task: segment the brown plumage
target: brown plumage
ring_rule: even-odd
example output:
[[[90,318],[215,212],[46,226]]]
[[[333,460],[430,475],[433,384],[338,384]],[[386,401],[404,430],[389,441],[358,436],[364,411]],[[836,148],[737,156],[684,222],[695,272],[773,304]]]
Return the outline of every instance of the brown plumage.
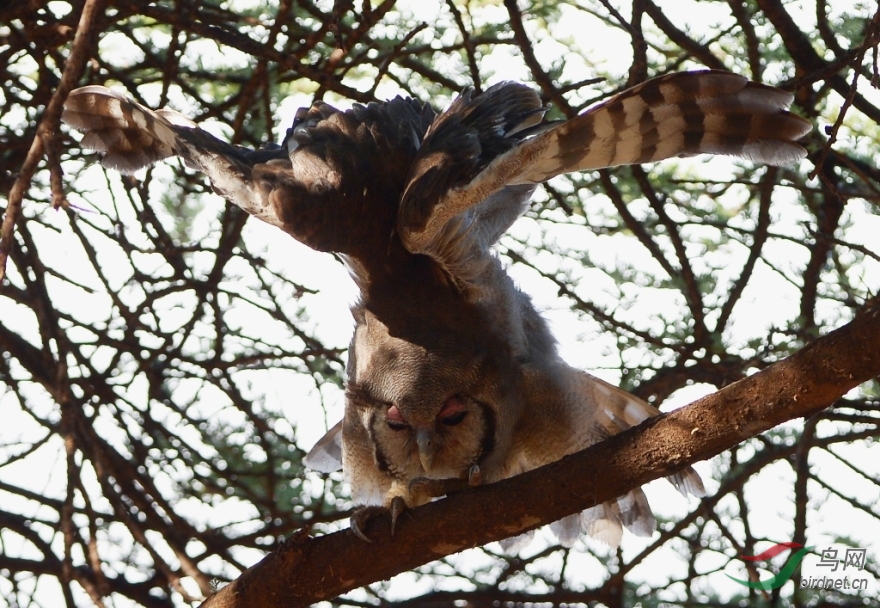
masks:
[[[342,467],[356,501],[362,505],[415,506],[428,501],[437,489],[423,479],[489,483],[547,464],[659,414],[655,407],[561,361],[545,321],[509,278],[490,248],[524,211],[537,184],[561,173],[703,153],[729,154],[776,165],[805,157],[797,140],[809,131],[810,124],[786,111],[791,95],[724,72],[693,72],[660,77],[634,87],[566,122],[545,123],[539,98],[526,86],[502,82],[478,96],[467,90],[440,116],[418,101],[398,98],[341,112],[320,101],[299,114],[282,147],[255,151],[225,144],[171,111],[154,112],[102,87],[88,87],[72,92],[62,119],[85,134],[82,146],[105,152],[104,165],[130,172],[173,154],[207,174],[216,190],[229,200],[315,249],[343,254],[361,291],[348,363],[345,417],[309,454],[306,462],[320,471]],[[557,523],[553,527],[562,541],[573,542],[580,528],[615,546],[624,527],[644,536],[654,531],[654,519],[641,489]],[[688,467],[669,478],[682,493],[703,494],[702,482]]]

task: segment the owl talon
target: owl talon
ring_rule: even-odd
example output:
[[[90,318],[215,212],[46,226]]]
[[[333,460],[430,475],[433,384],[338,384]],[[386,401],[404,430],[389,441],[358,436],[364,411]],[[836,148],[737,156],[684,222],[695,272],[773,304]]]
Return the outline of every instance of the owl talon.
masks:
[[[407,506],[405,500],[399,496],[395,496],[392,500],[390,505],[391,521],[391,535],[394,536],[397,520],[400,514],[406,510]]]
[[[350,516],[350,529],[354,535],[366,542],[370,543],[374,542],[370,538],[366,536],[363,530],[370,519],[376,516],[387,512],[386,507],[376,506],[366,506],[358,509]]]
[[[390,513],[391,519],[391,535],[394,535],[398,518],[408,507],[405,500],[401,497],[397,496],[392,499],[389,507],[377,506],[366,506],[358,509],[350,516],[350,528],[353,534],[359,538],[369,543],[373,542],[363,531],[370,520],[379,515]]]
[[[353,534],[362,540],[368,543],[374,542],[369,538],[360,530],[359,525],[355,522],[353,516],[350,521],[350,528]]]

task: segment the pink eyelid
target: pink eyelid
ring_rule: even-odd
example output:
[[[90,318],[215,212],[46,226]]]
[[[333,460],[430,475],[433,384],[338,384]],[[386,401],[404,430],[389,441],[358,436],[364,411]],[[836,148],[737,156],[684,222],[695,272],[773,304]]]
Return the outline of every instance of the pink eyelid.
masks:
[[[458,396],[454,396],[447,399],[437,416],[438,419],[442,419],[466,410],[466,406],[463,400]]]
[[[437,419],[442,419],[466,410],[466,406],[463,400],[459,396],[454,396],[447,399],[440,411],[437,415]],[[400,412],[396,405],[392,405],[387,411],[386,416],[386,420],[393,422],[406,423],[405,419]]]
[[[388,410],[386,415],[386,419],[390,421],[395,422],[406,423],[406,421],[403,417],[396,405],[392,405]]]

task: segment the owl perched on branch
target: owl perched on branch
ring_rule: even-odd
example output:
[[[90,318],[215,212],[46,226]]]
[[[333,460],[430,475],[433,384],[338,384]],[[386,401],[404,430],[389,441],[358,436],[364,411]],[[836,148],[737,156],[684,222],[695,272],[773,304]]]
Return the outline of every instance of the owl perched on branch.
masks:
[[[506,273],[490,248],[526,209],[537,185],[559,174],[706,153],[738,156],[775,165],[796,161],[807,154],[797,141],[810,130],[810,123],[786,111],[792,95],[730,73],[707,71],[665,75],[624,91],[568,121],[547,122],[538,95],[525,85],[504,82],[478,95],[467,89],[443,114],[416,100],[399,98],[340,111],[320,101],[299,113],[282,146],[254,151],[221,142],[172,110],[152,111],[106,88],[91,85],[72,92],[62,119],[85,134],[81,145],[104,153],[103,165],[128,173],[175,154],[208,176],[217,192],[252,215],[278,227],[312,248],[342,255],[361,291],[353,311],[356,327],[348,356],[345,417],[308,454],[306,463],[321,472],[342,468],[356,502],[367,507],[353,516],[352,527],[359,536],[374,508],[391,508],[393,520],[404,507],[415,507],[461,486],[490,483],[548,464],[659,414],[653,406],[562,361],[546,322]],[[656,526],[643,491],[639,489],[554,524],[559,540],[572,543],[581,529],[613,546],[619,543],[623,526],[640,535],[650,535]],[[703,495],[700,477],[689,466],[668,477],[683,494]]]

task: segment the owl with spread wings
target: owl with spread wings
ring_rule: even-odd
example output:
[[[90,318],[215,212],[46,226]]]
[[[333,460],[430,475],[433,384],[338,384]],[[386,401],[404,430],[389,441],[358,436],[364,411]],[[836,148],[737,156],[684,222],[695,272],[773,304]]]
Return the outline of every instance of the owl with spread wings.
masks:
[[[216,193],[315,250],[338,253],[345,261],[361,293],[352,311],[356,322],[346,369],[344,418],[307,454],[306,464],[319,471],[343,470],[359,509],[352,518],[352,530],[366,540],[365,523],[377,509],[390,509],[394,522],[402,509],[416,507],[457,488],[495,482],[558,460],[660,413],[644,401],[562,361],[546,321],[508,275],[491,247],[526,209],[537,186],[559,174],[701,154],[731,155],[771,164],[786,164],[803,158],[807,152],[796,142],[810,131],[810,123],[787,111],[792,95],[731,73],[705,70],[660,76],[624,91],[566,121],[547,121],[539,96],[526,85],[504,81],[478,95],[467,89],[441,114],[417,100],[401,98],[339,110],[321,101],[299,112],[282,145],[252,150],[222,142],[172,110],[153,111],[105,87],[89,86],[71,92],[62,119],[84,133],[82,147],[103,152],[103,165],[128,174],[175,154],[208,177]],[[638,535],[651,535],[656,524],[642,489],[561,520],[551,528],[568,545],[583,531],[614,547],[620,542],[623,527]],[[704,495],[700,477],[688,466],[668,477],[683,494]]]

